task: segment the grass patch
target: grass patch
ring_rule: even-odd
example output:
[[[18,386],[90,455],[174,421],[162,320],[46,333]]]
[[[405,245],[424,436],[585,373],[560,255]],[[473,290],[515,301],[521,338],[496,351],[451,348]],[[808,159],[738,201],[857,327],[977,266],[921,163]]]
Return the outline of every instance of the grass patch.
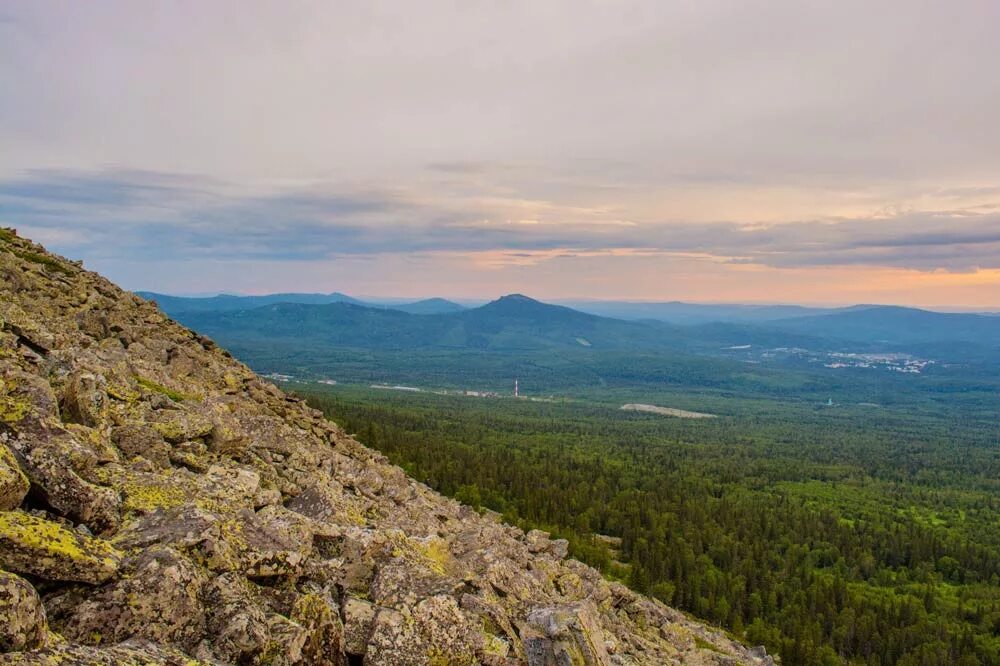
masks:
[[[714,652],[721,653],[719,649],[716,646],[700,637],[696,635],[692,638],[694,638],[694,642],[697,648]]]
[[[55,271],[67,275],[72,275],[72,271],[60,262],[46,255],[30,251],[12,251],[16,256],[30,262],[42,265]]]

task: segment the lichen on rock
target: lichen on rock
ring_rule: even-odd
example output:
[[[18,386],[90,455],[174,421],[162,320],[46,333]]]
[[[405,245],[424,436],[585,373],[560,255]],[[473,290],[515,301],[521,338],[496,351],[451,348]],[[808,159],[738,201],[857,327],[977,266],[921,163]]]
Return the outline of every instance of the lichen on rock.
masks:
[[[29,482],[13,454],[7,446],[0,442],[0,511],[8,510],[16,508],[21,504],[29,489]]]
[[[20,511],[0,511],[0,567],[15,572],[55,581],[76,581],[95,584],[106,581],[118,572],[122,556],[111,544],[101,539],[89,536],[79,531],[71,530],[57,522],[43,519]]]
[[[46,646],[48,635],[46,613],[38,594],[32,585],[19,576],[0,570],[0,653],[39,649]]]

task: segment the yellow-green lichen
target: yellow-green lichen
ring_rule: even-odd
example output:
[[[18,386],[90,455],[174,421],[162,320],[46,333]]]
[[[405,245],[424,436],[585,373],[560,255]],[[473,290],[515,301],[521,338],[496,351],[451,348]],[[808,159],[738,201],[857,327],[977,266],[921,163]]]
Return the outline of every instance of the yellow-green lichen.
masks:
[[[348,505],[345,512],[348,520],[355,525],[364,526],[367,522],[366,517],[358,507],[354,505]]]
[[[446,654],[437,648],[432,648],[428,654],[428,666],[451,666],[451,661]]]
[[[109,396],[122,402],[132,403],[138,400],[142,396],[139,392],[124,384],[118,383],[109,383],[105,390]]]
[[[433,538],[425,542],[418,541],[414,542],[416,551],[432,571],[443,575],[451,561],[451,555],[446,543],[443,539],[437,538]]]
[[[160,508],[167,509],[182,505],[186,499],[185,493],[179,488],[163,484],[145,483],[132,479],[123,483],[123,507],[126,512],[149,512]]]
[[[85,536],[69,530],[57,523],[33,516],[20,511],[0,512],[0,536],[18,545],[19,549],[24,554],[31,552],[46,553],[76,560],[87,560],[96,559],[109,566],[115,566],[119,556],[118,551],[107,542],[100,539]]]
[[[466,654],[451,654],[438,647],[433,647],[428,651],[427,660],[428,666],[470,666],[476,662],[473,656]]]
[[[9,380],[5,381],[0,378],[0,421],[12,425],[18,423],[31,412],[32,406],[29,400],[25,397],[15,395],[11,395],[10,391],[14,388],[14,384]]]
[[[185,431],[182,425],[176,421],[168,421],[164,422],[155,422],[150,425],[162,436],[169,441],[185,439]]]
[[[216,514],[229,513],[240,509],[243,505],[229,501],[221,497],[200,497],[195,500],[195,504],[198,508],[210,513]]]
[[[423,540],[411,538],[400,535],[394,539],[392,553],[393,557],[402,557],[423,565],[435,573],[442,575],[446,573],[452,561],[452,557],[445,541],[437,537],[429,537]]]
[[[20,467],[12,452],[4,444],[0,443],[0,479],[9,487],[15,488],[20,487],[25,491],[27,490],[29,483],[27,478]]]
[[[294,603],[291,614],[292,618],[301,624],[306,626],[310,626],[324,622],[332,616],[330,607],[323,597],[315,593],[308,593],[298,598]]]
[[[496,657],[505,658],[509,652],[509,644],[497,636],[490,634],[484,634],[483,639],[484,643],[483,648],[483,652],[488,655]]]

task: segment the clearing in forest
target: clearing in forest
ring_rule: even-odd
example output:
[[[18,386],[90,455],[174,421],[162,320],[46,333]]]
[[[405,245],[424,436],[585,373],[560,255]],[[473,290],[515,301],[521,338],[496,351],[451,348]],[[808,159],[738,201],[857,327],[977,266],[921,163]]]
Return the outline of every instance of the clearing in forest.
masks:
[[[654,413],[674,417],[695,419],[716,418],[716,414],[703,413],[646,404],[640,404],[630,403],[622,406],[621,409],[627,411],[637,411]]]

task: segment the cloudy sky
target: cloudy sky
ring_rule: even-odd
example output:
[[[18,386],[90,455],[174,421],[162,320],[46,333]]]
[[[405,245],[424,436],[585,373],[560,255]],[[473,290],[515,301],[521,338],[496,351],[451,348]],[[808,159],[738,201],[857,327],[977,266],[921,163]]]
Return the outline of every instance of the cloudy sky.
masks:
[[[885,302],[937,306],[1000,308],[1000,3],[990,0],[596,2],[583,0],[371,2],[171,2],[0,1],[0,222],[112,277],[125,287],[175,293],[341,291],[357,295],[485,298],[516,291],[546,298],[832,303]]]

